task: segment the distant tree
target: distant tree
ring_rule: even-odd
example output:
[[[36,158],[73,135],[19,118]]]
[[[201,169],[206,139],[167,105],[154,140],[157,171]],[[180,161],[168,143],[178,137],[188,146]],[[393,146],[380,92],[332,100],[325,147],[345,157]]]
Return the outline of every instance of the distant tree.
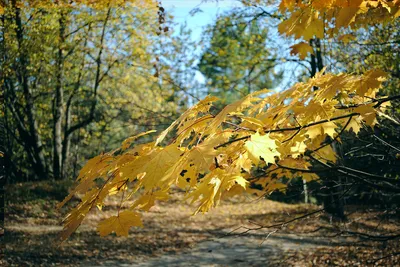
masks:
[[[84,1],[61,1],[53,3],[48,1],[3,1],[0,25],[0,73],[1,87],[4,93],[5,110],[2,114],[6,131],[6,161],[12,177],[19,180],[30,179],[60,179],[73,176],[80,163],[105,149],[112,149],[129,135],[171,122],[174,115],[183,106],[177,104],[178,95],[184,94],[185,88],[176,86],[176,74],[183,69],[174,68],[174,60],[171,55],[180,54],[183,48],[176,45],[171,29],[171,20],[162,9],[151,1],[143,7],[127,2],[122,5],[119,1],[88,2]],[[159,46],[161,38],[170,45]],[[181,65],[186,63],[182,57]]]
[[[230,103],[250,93],[263,89],[272,88],[274,84],[281,77],[274,72],[276,57],[269,49],[267,45],[268,39],[268,29],[263,24],[261,20],[253,19],[249,19],[250,15],[246,16],[243,13],[237,14],[230,12],[219,17],[214,24],[210,25],[206,30],[204,34],[203,41],[207,47],[201,57],[198,67],[201,72],[206,78],[208,92],[213,95],[218,96],[222,99],[222,104],[226,103]]]

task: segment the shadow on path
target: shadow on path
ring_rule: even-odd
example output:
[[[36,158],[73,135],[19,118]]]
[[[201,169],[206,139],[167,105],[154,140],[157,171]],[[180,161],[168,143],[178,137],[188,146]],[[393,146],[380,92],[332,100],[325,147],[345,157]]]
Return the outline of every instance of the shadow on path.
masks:
[[[271,236],[265,240],[266,234],[252,234],[244,236],[230,236],[222,238],[216,238],[199,243],[189,250],[178,254],[164,254],[159,257],[150,259],[144,262],[128,264],[126,263],[120,263],[113,261],[105,262],[100,266],[122,266],[126,267],[135,266],[143,267],[158,266],[270,266],[270,260],[290,249],[299,250],[333,245],[327,240],[316,238],[305,237],[294,235],[287,235]]]

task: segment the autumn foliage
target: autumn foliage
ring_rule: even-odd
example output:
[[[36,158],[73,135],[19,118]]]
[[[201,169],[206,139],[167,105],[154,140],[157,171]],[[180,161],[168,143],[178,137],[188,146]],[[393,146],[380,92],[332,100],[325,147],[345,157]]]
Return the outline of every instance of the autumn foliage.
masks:
[[[156,137],[154,142],[142,144],[137,141],[144,135],[153,133],[148,132],[129,138],[116,150],[102,154],[88,161],[81,171],[77,180],[79,184],[63,202],[61,206],[77,194],[82,196],[81,202],[65,217],[64,239],[76,230],[89,211],[97,207],[101,210],[107,196],[119,195],[122,206],[125,202],[134,203],[125,209],[120,209],[118,213],[100,223],[98,229],[101,236],[114,232],[118,235],[127,235],[131,226],[142,226],[140,211],[148,211],[158,201],[167,200],[170,190],[177,187],[186,192],[186,199],[197,205],[193,213],[204,212],[217,205],[221,199],[246,192],[262,195],[277,190],[284,190],[287,185],[280,178],[302,176],[305,181],[318,180],[320,173],[330,170],[358,179],[364,180],[361,174],[340,166],[340,155],[335,152],[335,144],[340,143],[342,132],[350,131],[357,135],[361,128],[373,127],[378,123],[377,116],[389,117],[385,112],[393,98],[378,96],[378,91],[389,77],[381,70],[371,70],[361,75],[325,73],[325,68],[306,82],[297,83],[292,88],[279,92],[264,90],[255,92],[220,110],[216,108],[217,97],[208,96],[182,114],[178,119]],[[320,1],[281,0],[280,12],[289,14],[288,19],[281,22],[279,29],[280,33],[300,39],[291,52],[303,58],[312,53],[307,41],[312,38],[330,38],[341,34],[343,28],[360,28],[372,23],[384,23],[400,16],[400,1],[365,1],[361,0],[351,1],[338,0]],[[242,1],[248,4],[263,4],[263,1]],[[312,163],[319,163],[317,168]]]

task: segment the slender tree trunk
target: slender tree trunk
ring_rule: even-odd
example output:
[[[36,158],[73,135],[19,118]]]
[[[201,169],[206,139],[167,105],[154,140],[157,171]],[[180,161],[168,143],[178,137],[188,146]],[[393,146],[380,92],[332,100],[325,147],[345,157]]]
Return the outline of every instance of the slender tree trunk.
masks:
[[[61,168],[62,176],[65,178],[67,175],[67,166],[69,162],[70,154],[70,149],[72,134],[68,135],[69,136],[63,135],[65,136],[62,144],[62,159]],[[64,133],[66,133],[66,129],[70,128],[71,120],[71,112],[70,108],[67,108],[65,116],[65,120]]]
[[[311,59],[310,63],[311,67],[311,71],[310,76],[311,78],[315,76],[317,71],[317,66],[316,57],[315,55],[316,53],[313,54],[311,54]],[[313,48],[315,52],[314,45],[314,39],[311,39],[309,42],[310,46],[313,47]]]
[[[306,180],[303,179],[303,183],[304,199],[304,203],[307,203],[305,204],[309,203],[309,196],[307,184]]]
[[[0,122],[0,176],[0,236],[1,238],[4,234],[4,230],[5,212],[5,189],[4,189],[6,182],[7,178],[6,175],[5,162],[5,158],[6,144],[4,143],[6,139],[6,134],[4,124],[4,119],[1,119]],[[4,92],[2,92],[1,98],[1,102],[3,103],[4,99]],[[3,112],[5,108],[3,105],[2,106]]]
[[[62,86],[62,82],[63,74],[62,74],[64,63],[63,53],[63,49],[65,42],[65,16],[64,11],[60,8],[59,29],[59,46],[57,55],[56,70],[56,82],[55,91],[53,123],[53,174],[55,179],[63,179],[62,166],[62,152],[63,148],[62,135],[62,123],[64,114],[64,94]]]
[[[67,166],[70,162],[70,153],[71,141],[73,132],[68,132],[71,126],[71,118],[73,99],[78,91],[81,85],[81,81],[83,74],[84,69],[86,62],[86,58],[84,54],[82,57],[82,61],[77,80],[74,86],[72,93],[70,94],[66,103],[65,121],[64,126],[64,137],[62,147],[62,173],[64,178],[68,175],[67,170]],[[88,38],[86,37],[83,47],[86,48],[87,46]],[[88,26],[88,33],[85,35],[88,36],[91,29],[91,23]]]

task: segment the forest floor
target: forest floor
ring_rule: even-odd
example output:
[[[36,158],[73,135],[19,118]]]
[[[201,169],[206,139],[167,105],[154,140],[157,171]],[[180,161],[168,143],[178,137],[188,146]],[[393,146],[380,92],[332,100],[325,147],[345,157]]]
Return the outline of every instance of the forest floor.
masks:
[[[195,208],[182,200],[182,195],[178,192],[172,195],[169,201],[161,203],[143,215],[144,228],[131,229],[129,237],[119,237],[112,235],[101,238],[96,231],[96,224],[105,217],[115,214],[118,202],[111,200],[107,203],[112,207],[100,212],[90,213],[82,226],[68,240],[61,244],[58,238],[61,227],[60,222],[67,209],[58,210],[54,207],[65,196],[68,186],[61,184],[55,186],[48,183],[31,183],[11,186],[7,189],[8,202],[5,234],[2,241],[6,246],[2,248],[4,256],[0,261],[0,266],[185,266],[189,265],[197,266],[400,266],[400,246],[398,239],[394,241],[376,242],[351,235],[338,235],[338,232],[359,232],[363,234],[385,236],[392,235],[399,226],[399,220],[385,217],[373,210],[360,207],[352,207],[348,212],[349,221],[345,222],[332,222],[324,213],[317,213],[304,219],[296,220],[281,227],[266,228],[242,234],[245,228],[256,228],[260,225],[267,226],[288,221],[320,209],[317,205],[287,204],[245,196],[222,202],[220,206],[208,213],[191,216]]]

